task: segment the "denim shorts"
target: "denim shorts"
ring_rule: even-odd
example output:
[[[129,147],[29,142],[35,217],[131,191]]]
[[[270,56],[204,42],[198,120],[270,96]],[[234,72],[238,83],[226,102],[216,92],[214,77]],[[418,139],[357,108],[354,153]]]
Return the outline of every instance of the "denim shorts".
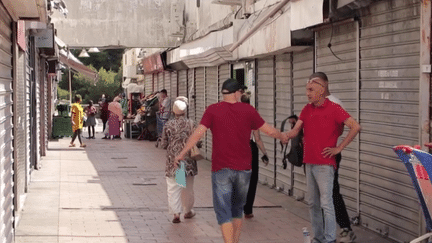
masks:
[[[213,201],[214,209],[217,219],[219,225],[226,223],[231,222],[233,218],[243,218],[243,208],[246,202],[246,201],[252,170],[238,171],[225,168],[216,172],[212,172],[212,179]]]

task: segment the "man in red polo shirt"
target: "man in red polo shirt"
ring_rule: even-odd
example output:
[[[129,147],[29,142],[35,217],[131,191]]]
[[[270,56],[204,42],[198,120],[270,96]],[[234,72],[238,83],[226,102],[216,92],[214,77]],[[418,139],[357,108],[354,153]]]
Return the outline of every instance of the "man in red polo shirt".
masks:
[[[296,136],[302,128],[304,132],[304,157],[303,161],[306,165],[307,189],[308,191],[306,199],[309,207],[312,226],[312,230],[314,234],[313,242],[326,243],[336,243],[336,224],[335,211],[332,198],[334,177],[336,166],[336,162],[335,155],[339,154],[355,137],[360,132],[360,125],[339,105],[330,101],[326,96],[325,81],[319,77],[315,77],[307,81],[306,88],[306,93],[309,103],[303,108],[298,121],[293,129],[286,133],[288,140]],[[337,146],[337,141],[345,125],[350,129],[349,133],[341,143]]]
[[[259,130],[275,138],[286,140],[279,131],[265,122],[251,105],[245,103],[239,102],[242,95],[243,86],[233,79],[227,79],[222,86],[223,101],[209,106],[206,110],[199,125],[193,134],[191,135],[183,149],[176,158],[176,162],[183,159],[194,145],[204,136],[207,129],[211,129],[213,138],[212,169],[212,179],[213,203],[218,223],[221,227],[223,237],[225,242],[234,243],[239,242],[240,232],[242,224],[243,210],[246,201],[251,173],[251,164],[252,158],[251,149],[249,143],[252,130]]]

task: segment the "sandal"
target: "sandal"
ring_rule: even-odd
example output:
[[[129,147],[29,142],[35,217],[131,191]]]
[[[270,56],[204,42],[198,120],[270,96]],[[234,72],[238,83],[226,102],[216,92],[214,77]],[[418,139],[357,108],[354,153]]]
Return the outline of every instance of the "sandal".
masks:
[[[80,147],[86,147],[86,144],[81,144]]]
[[[172,223],[180,223],[181,222],[180,217],[180,215],[176,214],[174,214],[174,219],[173,217]]]
[[[75,147],[75,144],[70,144],[69,147]]]
[[[185,214],[184,217],[185,219],[189,219],[194,217],[196,214],[195,212],[191,210],[191,211]]]

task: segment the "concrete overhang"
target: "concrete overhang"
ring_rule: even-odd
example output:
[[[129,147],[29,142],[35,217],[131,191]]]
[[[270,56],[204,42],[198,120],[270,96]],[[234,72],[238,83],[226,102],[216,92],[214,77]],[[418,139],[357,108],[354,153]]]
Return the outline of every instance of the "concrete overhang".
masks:
[[[178,48],[171,51],[167,52],[167,64],[171,67],[185,67],[190,68],[206,66],[215,66],[238,59],[236,53],[231,53],[228,49],[233,44],[235,37],[235,27],[233,26],[217,32],[212,32],[206,36],[197,40],[183,44]],[[181,65],[177,63],[185,63]]]
[[[2,0],[2,2],[11,16],[14,21],[16,21],[19,19],[32,20],[36,20],[44,23],[48,23],[48,16],[47,9],[46,0],[19,0],[21,1],[13,0]]]

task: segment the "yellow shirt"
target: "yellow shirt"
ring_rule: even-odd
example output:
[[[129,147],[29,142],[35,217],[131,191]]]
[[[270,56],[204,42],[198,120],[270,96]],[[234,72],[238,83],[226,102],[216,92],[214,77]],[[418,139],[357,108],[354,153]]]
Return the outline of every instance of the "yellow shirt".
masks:
[[[78,129],[82,129],[83,127],[83,118],[84,114],[82,106],[78,103],[73,103],[71,109],[72,120],[73,120],[75,124],[71,126],[73,131],[74,132]]]

